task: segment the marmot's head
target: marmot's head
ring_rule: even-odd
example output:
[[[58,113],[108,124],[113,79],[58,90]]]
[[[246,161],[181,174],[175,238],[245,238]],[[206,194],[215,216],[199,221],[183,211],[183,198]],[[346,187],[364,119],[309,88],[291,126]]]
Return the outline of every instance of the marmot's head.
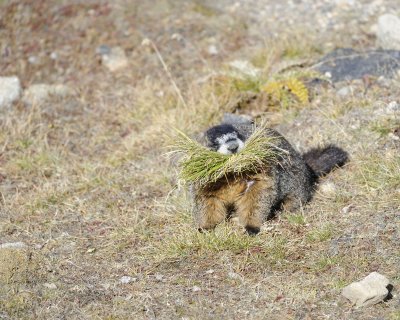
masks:
[[[244,146],[245,137],[236,129],[232,125],[228,124],[223,124],[212,127],[205,132],[206,140],[206,146],[211,149],[223,154],[228,155],[236,153],[242,150]]]

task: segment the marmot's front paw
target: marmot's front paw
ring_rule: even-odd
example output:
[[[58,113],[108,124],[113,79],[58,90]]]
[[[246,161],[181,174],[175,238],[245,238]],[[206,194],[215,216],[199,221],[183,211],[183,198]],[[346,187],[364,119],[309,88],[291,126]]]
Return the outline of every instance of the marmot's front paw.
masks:
[[[247,233],[252,236],[253,236],[259,233],[260,232],[260,228],[256,227],[246,226],[245,228]]]

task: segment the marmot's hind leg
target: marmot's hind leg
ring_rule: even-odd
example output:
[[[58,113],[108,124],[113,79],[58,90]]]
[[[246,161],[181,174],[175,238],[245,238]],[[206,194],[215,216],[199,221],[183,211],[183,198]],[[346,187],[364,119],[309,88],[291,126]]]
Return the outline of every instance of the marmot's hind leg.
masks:
[[[264,220],[269,214],[269,212],[273,206],[276,198],[276,190],[271,181],[269,182],[265,179],[258,180],[255,180],[252,185],[249,185],[248,188],[236,203],[236,211],[240,224],[244,226],[246,230],[249,234],[256,234],[259,232]]]

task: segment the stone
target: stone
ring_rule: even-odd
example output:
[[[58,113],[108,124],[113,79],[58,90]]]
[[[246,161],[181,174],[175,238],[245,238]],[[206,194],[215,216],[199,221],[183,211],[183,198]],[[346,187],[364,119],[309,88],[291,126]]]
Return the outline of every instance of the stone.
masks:
[[[389,280],[384,276],[376,272],[372,272],[366,277],[362,280],[357,282],[352,283],[344,288],[342,292],[342,295],[356,305],[357,308],[369,306],[381,302],[388,296],[389,292],[388,288],[389,284]]]
[[[219,52],[216,46],[217,45],[212,45],[214,44],[210,45],[209,44],[207,51],[209,55],[214,56],[219,54]]]
[[[108,69],[112,72],[114,72],[120,70],[128,66],[128,60],[126,56],[125,51],[120,47],[112,47],[108,53],[102,54],[102,64]]]
[[[12,77],[0,77],[0,108],[6,107],[10,105],[16,100],[18,99],[21,93],[21,87],[19,79],[15,76],[10,76]]]
[[[27,104],[32,104],[41,103],[47,100],[53,96],[61,97],[65,97],[71,95],[74,93],[72,89],[66,85],[60,84],[51,85],[47,84],[33,84],[26,89],[22,98],[22,101]]]
[[[351,95],[353,91],[353,87],[351,86],[345,86],[343,87],[337,91],[337,95],[342,96],[340,97],[345,97]]]
[[[134,282],[138,279],[136,278],[135,278],[128,276],[123,276],[120,278],[120,282],[123,284],[127,284],[133,282]]]
[[[400,51],[392,50],[372,50],[360,52],[349,48],[344,48],[340,49],[337,49],[324,56],[314,67],[315,70],[325,75],[329,74],[331,82],[347,81],[357,79],[362,79],[366,76],[369,76],[391,78],[396,77],[399,69],[400,71]]]
[[[156,274],[155,277],[156,280],[159,281],[163,281],[164,277],[164,275],[160,274]]]
[[[201,288],[197,286],[193,286],[192,290],[193,292],[197,292],[201,291]]]
[[[58,288],[57,287],[56,284],[52,283],[44,283],[43,286],[48,289],[54,290]]]
[[[378,22],[376,34],[377,38],[377,43],[381,48],[391,50],[400,50],[400,19],[398,16],[391,14],[384,14],[378,18]]]
[[[0,245],[0,249],[12,248],[17,249],[25,248],[27,247],[25,243],[21,242],[15,242],[11,243],[4,243]]]
[[[336,186],[333,182],[327,181],[323,183],[319,186],[320,193],[321,192],[326,195],[330,196],[335,194],[336,192]]]
[[[400,104],[396,101],[392,101],[388,103],[387,107],[387,111],[392,112],[396,112],[400,111]]]
[[[238,74],[237,73],[238,76],[251,77],[256,77],[261,73],[260,69],[253,66],[250,61],[244,60],[234,60],[229,63],[229,66],[235,70]]]

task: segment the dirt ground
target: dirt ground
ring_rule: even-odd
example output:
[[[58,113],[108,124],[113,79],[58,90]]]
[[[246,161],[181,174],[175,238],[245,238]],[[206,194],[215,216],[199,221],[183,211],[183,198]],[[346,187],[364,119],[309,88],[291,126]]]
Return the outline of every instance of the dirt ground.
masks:
[[[0,1],[0,76],[18,76],[24,90],[34,83],[63,84],[73,89],[73,94],[65,97],[55,95],[37,103],[27,104],[20,99],[11,106],[0,110],[0,243],[24,242],[25,248],[0,250],[0,319],[400,319],[400,168],[399,109],[393,101],[400,102],[400,78],[384,79],[371,78],[310,89],[310,103],[305,105],[294,101],[269,107],[260,91],[251,103],[242,98],[287,67],[300,66],[303,74],[326,53],[337,47],[375,48],[374,25],[379,15],[388,12],[400,15],[397,0],[276,1],[125,0],[111,1]],[[350,154],[350,163],[323,178],[312,202],[297,212],[281,212],[274,220],[266,222],[260,234],[252,238],[230,222],[224,223],[210,233],[198,233],[192,222],[189,194],[179,183],[177,163],[165,156],[174,127],[192,135],[219,121],[225,111],[249,114],[265,120],[278,130],[300,151],[328,143],[335,143]],[[343,287],[366,276],[375,270],[389,278],[394,287],[392,299],[371,307],[356,309],[340,294]],[[127,66],[111,72],[102,62],[100,46],[121,47],[127,56]],[[249,61],[261,71],[254,79],[235,81],[229,62],[235,60]],[[338,94],[342,87],[348,87],[347,94]]]

